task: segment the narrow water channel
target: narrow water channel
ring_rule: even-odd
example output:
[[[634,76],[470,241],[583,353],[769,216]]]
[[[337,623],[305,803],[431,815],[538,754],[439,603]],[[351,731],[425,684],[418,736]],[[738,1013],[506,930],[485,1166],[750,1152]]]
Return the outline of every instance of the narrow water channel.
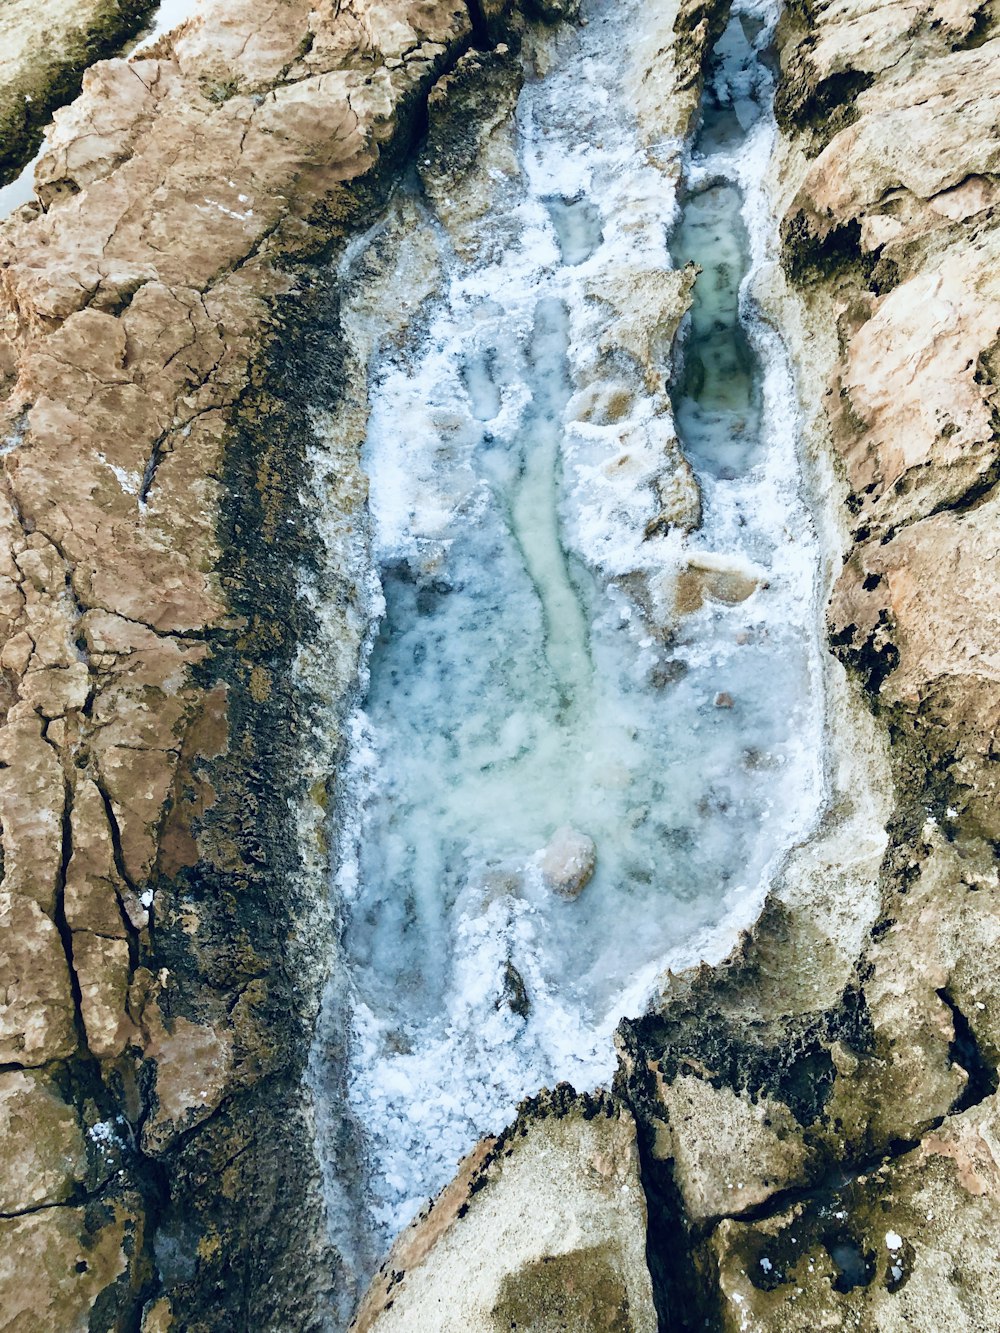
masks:
[[[639,52],[623,49],[644,24],[644,6],[627,0],[585,0],[586,24],[551,37],[544,76],[527,73],[512,136],[518,166],[461,257],[424,199],[417,200],[446,276],[403,338],[386,339],[372,367],[365,464],[382,605],[340,800],[342,837],[334,892],[343,903],[351,1021],[347,1096],[364,1137],[364,1194],[377,1250],[445,1183],[476,1138],[508,1122],[519,1099],[561,1079],[591,1089],[614,1073],[613,1030],[622,1016],[643,1010],[662,971],[721,956],[754,914],[781,858],[815,818],[823,795],[812,531],[799,491],[792,386],[779,342],[754,310],[752,280],[769,260],[773,231],[760,184],[772,142],[767,3],[742,0],[716,52],[707,86],[703,126],[693,146],[647,142],[629,99]],[[663,386],[671,375],[678,435],[699,482],[701,522],[656,523],[662,489],[690,487]],[[660,336],[665,301],[688,261],[702,269],[677,355]],[[576,897],[553,891],[552,865],[568,847],[597,854],[594,875]]]

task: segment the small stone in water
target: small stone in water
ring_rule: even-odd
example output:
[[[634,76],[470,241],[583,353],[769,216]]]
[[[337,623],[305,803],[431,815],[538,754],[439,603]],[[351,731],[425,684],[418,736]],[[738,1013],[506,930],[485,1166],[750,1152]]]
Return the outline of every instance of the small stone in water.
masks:
[[[569,899],[577,898],[592,877],[596,866],[596,848],[592,839],[569,826],[563,826],[554,833],[544,851],[541,864],[543,878],[547,887],[560,896]]]
[[[731,709],[734,705],[733,697],[727,692],[723,691],[716,694],[714,701],[714,707],[721,708]]]

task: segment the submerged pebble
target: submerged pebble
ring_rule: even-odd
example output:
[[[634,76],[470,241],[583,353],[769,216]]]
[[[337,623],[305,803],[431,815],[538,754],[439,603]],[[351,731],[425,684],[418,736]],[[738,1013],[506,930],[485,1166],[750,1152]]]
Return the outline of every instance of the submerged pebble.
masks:
[[[593,839],[567,825],[556,830],[543,853],[541,863],[542,876],[547,887],[563,898],[576,899],[593,877],[597,861],[596,847]]]

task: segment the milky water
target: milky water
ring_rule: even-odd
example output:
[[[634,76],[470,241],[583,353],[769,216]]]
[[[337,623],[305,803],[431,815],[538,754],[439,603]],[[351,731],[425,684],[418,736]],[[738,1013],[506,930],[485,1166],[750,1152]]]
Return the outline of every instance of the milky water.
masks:
[[[516,112],[520,178],[482,225],[480,261],[450,260],[447,284],[406,341],[375,358],[366,451],[379,618],[340,799],[343,832],[336,891],[344,902],[353,1017],[348,1075],[350,1104],[364,1131],[370,1225],[383,1243],[451,1176],[456,1162],[483,1132],[500,1130],[521,1097],[562,1079],[593,1088],[614,1073],[613,1029],[623,1015],[641,1012],[663,970],[721,955],[754,914],[782,856],[815,819],[822,793],[813,534],[799,493],[792,386],[780,343],[754,310],[750,282],[770,260],[773,231],[759,184],[772,142],[764,5],[745,0],[722,42],[703,131],[686,163],[688,205],[680,217],[667,144],[648,152],[631,117],[622,46],[643,22],[643,5],[591,0],[587,26],[559,37],[548,74],[527,81]],[[672,448],[673,426],[650,369],[605,338],[618,294],[689,259],[704,268],[675,376],[678,426],[703,490],[703,527],[693,535],[644,536],[658,509],[652,486]],[[691,558],[758,576],[761,588],[738,606],[710,600],[668,632],[648,620],[634,589],[670,577]],[[538,862],[548,839],[566,824],[594,839],[597,873],[576,901],[561,900],[544,885]],[[667,374],[670,348],[649,344]],[[607,406],[583,412],[584,391]]]

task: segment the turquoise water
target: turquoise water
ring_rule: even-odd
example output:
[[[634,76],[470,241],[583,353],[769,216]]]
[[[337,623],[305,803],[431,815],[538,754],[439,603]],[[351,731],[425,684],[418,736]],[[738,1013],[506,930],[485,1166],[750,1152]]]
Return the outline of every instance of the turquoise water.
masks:
[[[521,1097],[563,1079],[592,1088],[614,1073],[613,1027],[645,1005],[662,970],[721,954],[756,911],[770,874],[819,806],[821,779],[820,709],[813,689],[815,549],[798,492],[790,385],[778,345],[758,321],[747,296],[747,274],[764,261],[766,221],[759,185],[769,148],[769,77],[751,23],[726,33],[708,97],[718,103],[688,162],[682,215],[666,149],[651,153],[627,107],[623,4],[590,0],[587,25],[557,38],[548,74],[527,81],[516,114],[517,175],[478,224],[481,259],[458,260],[433,216],[425,222],[444,254],[445,282],[406,338],[388,343],[372,367],[369,429],[363,459],[371,484],[372,553],[384,598],[340,804],[344,829],[336,891],[343,897],[352,1030],[347,1073],[349,1103],[365,1138],[366,1196],[373,1234],[384,1242],[451,1176],[456,1161],[482,1133],[501,1129]],[[700,480],[704,518],[699,532],[645,539],[659,484],[677,468],[673,417],[651,371],[623,341],[608,342],[623,293],[653,291],[659,275],[691,259],[703,268],[674,390],[678,433]],[[597,871],[578,899],[568,902],[547,889],[539,867],[548,840],[566,824],[594,841]],[[682,615],[653,613],[685,578],[709,590]],[[744,599],[722,595],[735,573]]]

